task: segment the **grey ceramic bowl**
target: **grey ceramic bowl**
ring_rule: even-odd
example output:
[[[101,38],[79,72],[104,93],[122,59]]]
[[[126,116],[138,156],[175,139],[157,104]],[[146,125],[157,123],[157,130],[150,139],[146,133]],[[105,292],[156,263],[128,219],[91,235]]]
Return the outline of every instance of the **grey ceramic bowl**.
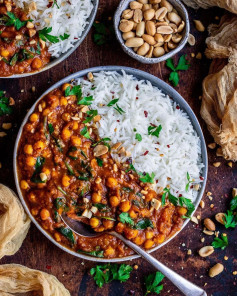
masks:
[[[40,231],[52,242],[57,246],[63,250],[74,256],[93,261],[106,262],[119,262],[134,259],[139,257],[138,255],[134,255],[121,258],[107,259],[92,257],[72,251],[56,242],[40,225],[32,215],[24,199],[20,188],[18,176],[17,171],[17,151],[23,128],[27,121],[29,116],[34,110],[39,101],[47,94],[54,89],[60,86],[65,83],[69,82],[74,79],[82,78],[86,76],[88,72],[96,73],[102,71],[116,71],[120,73],[122,69],[127,73],[132,75],[140,80],[145,80],[150,81],[152,85],[157,87],[162,90],[165,94],[169,95],[188,115],[192,123],[194,128],[201,140],[201,148],[202,158],[204,166],[202,173],[204,180],[202,184],[195,203],[195,208],[197,208],[202,198],[203,193],[205,189],[208,167],[208,163],[206,146],[203,134],[197,118],[188,104],[181,96],[180,94],[165,82],[152,75],[142,71],[136,69],[120,66],[103,66],[83,70],[69,76],[63,79],[52,86],[35,102],[26,115],[19,130],[16,140],[14,150],[13,160],[14,172],[14,176],[17,190],[21,201],[27,213],[33,222]],[[159,249],[165,245],[175,237],[179,232],[177,232],[173,237],[156,247],[148,251],[149,253]],[[186,226],[190,219],[187,219],[184,223],[182,229]]]
[[[189,34],[190,28],[188,13],[186,9],[182,3],[178,0],[168,0],[173,6],[177,11],[181,17],[185,22],[185,27],[182,33],[183,37],[181,41],[177,47],[169,52],[160,57],[156,58],[147,58],[143,56],[136,54],[133,49],[126,46],[124,41],[122,37],[122,33],[119,29],[119,26],[121,18],[122,13],[124,10],[129,8],[129,3],[133,0],[122,0],[119,5],[115,13],[114,18],[114,26],[116,37],[122,47],[123,51],[133,58],[144,64],[155,64],[164,61],[173,56],[177,53],[184,47],[187,42]]]
[[[89,32],[92,26],[98,9],[99,1],[100,0],[92,0],[93,6],[93,8],[90,15],[88,19],[87,18],[88,23],[85,28],[79,40],[75,43],[74,42],[74,47],[73,47],[66,52],[61,55],[60,56],[60,57],[52,59],[45,67],[38,71],[28,73],[18,74],[13,75],[5,77],[0,77],[1,78],[20,78],[35,75],[50,69],[60,63],[68,57],[78,48],[85,38]]]

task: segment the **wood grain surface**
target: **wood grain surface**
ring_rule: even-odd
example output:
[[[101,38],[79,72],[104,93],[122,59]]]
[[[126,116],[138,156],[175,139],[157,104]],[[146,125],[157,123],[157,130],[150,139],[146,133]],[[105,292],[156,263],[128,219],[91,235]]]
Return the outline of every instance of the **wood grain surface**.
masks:
[[[104,65],[118,65],[134,67],[146,71],[168,82],[168,72],[164,63],[153,65],[144,65],[134,60],[125,54],[113,35],[111,42],[102,46],[98,46],[93,43],[93,28],[80,47],[65,61],[51,70],[31,77],[19,79],[0,79],[0,90],[6,90],[7,94],[15,99],[14,113],[10,117],[0,118],[0,123],[7,122],[13,122],[13,127],[5,138],[0,138],[0,161],[2,165],[0,172],[0,182],[15,190],[12,161],[14,144],[18,129],[28,109],[43,92],[54,83],[72,73],[90,67]],[[144,295],[144,276],[155,271],[148,263],[141,259],[135,260],[127,263],[132,265],[137,264],[139,268],[133,271],[129,280],[124,285],[114,281],[100,289],[96,286],[88,271],[95,263],[78,259],[66,253],[47,240],[39,230],[32,224],[28,235],[19,251],[14,256],[2,258],[0,264],[13,263],[21,264],[53,274],[61,281],[70,292],[72,296],[107,295],[112,296],[121,295]],[[232,296],[237,295],[237,277],[232,274],[237,268],[236,252],[237,254],[236,230],[226,230],[221,226],[217,226],[220,231],[228,234],[229,244],[225,251],[219,250],[206,259],[199,257],[197,252],[202,246],[210,244],[214,238],[202,234],[203,224],[196,225],[190,222],[186,228],[174,239],[161,249],[153,253],[156,258],[197,285],[204,287],[208,295],[219,296]],[[204,52],[207,32],[201,33],[196,31],[193,25],[193,19],[201,19],[206,26],[213,22],[217,22],[216,17],[221,15],[223,11],[218,9],[202,10],[196,11],[189,9],[191,31],[195,36],[197,41],[194,47],[187,46],[175,58],[176,62],[179,55],[186,53],[191,65],[190,70],[180,73],[181,79],[177,90],[187,101],[196,113],[204,132],[207,144],[213,142],[199,113],[200,108],[201,82],[208,72],[210,62],[204,57],[200,60],[191,57],[191,53]],[[209,161],[209,170],[206,191],[212,192],[213,200],[211,201],[205,194],[203,198],[206,204],[204,209],[198,208],[196,215],[200,215],[202,220],[206,217],[214,217],[215,213],[226,211],[231,197],[231,189],[237,186],[237,165],[233,163],[233,169],[227,165],[227,161],[215,156],[215,151],[208,149]],[[96,20],[104,21],[112,17],[120,0],[101,0]],[[226,269],[220,276],[213,278],[208,278],[208,269],[218,262],[223,263]],[[162,295],[178,296],[182,294],[165,278]],[[221,161],[221,167],[215,168],[212,164],[216,161]],[[187,255],[187,249],[192,249],[192,255]],[[32,92],[31,87],[36,86],[36,92]],[[205,236],[204,244],[199,240]],[[224,256],[228,256],[228,261],[224,260]],[[214,208],[209,207],[214,203]]]

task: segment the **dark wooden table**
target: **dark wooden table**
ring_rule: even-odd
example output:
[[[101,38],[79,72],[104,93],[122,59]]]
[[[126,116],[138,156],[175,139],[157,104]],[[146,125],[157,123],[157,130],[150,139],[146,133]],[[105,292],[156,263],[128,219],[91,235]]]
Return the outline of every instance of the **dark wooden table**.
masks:
[[[15,190],[13,175],[12,159],[14,143],[20,124],[28,109],[41,94],[52,84],[74,72],[90,67],[104,65],[120,65],[134,67],[148,72],[168,82],[168,71],[163,63],[155,65],[144,65],[124,54],[114,36],[109,44],[98,46],[93,43],[93,28],[80,47],[65,61],[51,70],[28,78],[16,79],[0,79],[0,90],[6,90],[8,95],[13,97],[16,102],[13,115],[0,119],[0,123],[7,122],[13,122],[13,127],[5,138],[0,138],[0,161],[2,165],[0,172],[0,182]],[[139,268],[133,271],[129,280],[124,285],[117,282],[105,285],[103,289],[98,289],[88,272],[95,264],[92,262],[81,260],[66,253],[47,240],[32,224],[28,235],[19,251],[13,256],[3,258],[0,263],[18,263],[53,274],[61,281],[70,292],[72,296],[95,295],[130,295],[133,290],[135,295],[143,295],[144,291],[143,276],[154,271],[152,267],[142,259],[126,262],[131,265],[138,264]],[[206,259],[201,258],[197,253],[200,247],[212,243],[213,237],[206,236],[202,232],[203,227],[201,223],[197,225],[190,222],[186,228],[174,239],[164,247],[153,254],[159,260],[191,281],[206,289],[208,295],[219,296],[232,296],[237,295],[237,278],[231,273],[237,269],[237,253],[236,230],[226,230],[220,225],[217,229],[228,234],[229,244],[225,251],[219,250]],[[194,47],[186,46],[179,55],[186,53],[192,67],[188,71],[180,73],[181,79],[177,90],[188,102],[196,114],[204,131],[207,144],[213,142],[199,113],[200,108],[201,82],[208,72],[210,61],[204,58],[200,60],[191,57],[191,53],[204,52],[207,33],[198,33],[193,26],[192,19],[201,19],[206,26],[212,22],[217,22],[216,17],[224,12],[215,8],[208,11],[201,10],[197,11],[189,10],[191,22],[191,31],[198,41]],[[205,193],[203,198],[206,205],[204,209],[198,208],[196,215],[200,215],[202,220],[206,217],[214,217],[215,213],[226,211],[231,197],[231,189],[237,186],[237,167],[234,163],[232,169],[227,165],[227,161],[215,156],[215,151],[208,149],[209,161],[209,170],[206,191],[212,192],[213,199],[211,202]],[[101,0],[96,20],[104,21],[112,16],[120,0]],[[218,262],[223,263],[226,269],[220,276],[213,278],[208,278],[208,269]],[[165,278],[162,295],[178,296],[182,294]],[[216,161],[221,161],[221,167],[215,168],[212,164]],[[187,255],[187,249],[192,249],[192,255]],[[36,92],[32,92],[31,87],[36,86]],[[199,240],[205,236],[204,244]],[[225,256],[229,257],[227,261],[223,260]],[[174,58],[177,62],[178,55]],[[209,207],[214,203],[214,208]]]

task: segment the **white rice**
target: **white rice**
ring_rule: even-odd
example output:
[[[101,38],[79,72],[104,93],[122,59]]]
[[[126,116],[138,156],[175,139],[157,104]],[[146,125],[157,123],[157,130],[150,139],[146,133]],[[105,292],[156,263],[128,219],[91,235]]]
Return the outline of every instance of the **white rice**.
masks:
[[[191,188],[188,192],[184,191],[187,183],[187,171],[189,174],[194,185],[202,182],[200,178],[203,166],[201,156],[201,150],[200,139],[195,131],[187,114],[176,105],[170,98],[157,88],[152,86],[150,82],[135,79],[132,75],[128,75],[123,71],[122,75],[116,72],[101,72],[94,74],[94,78],[93,82],[85,80],[78,80],[79,85],[81,83],[84,96],[92,95],[94,99],[90,109],[97,109],[99,114],[102,116],[98,126],[99,134],[101,138],[107,137],[111,138],[113,144],[121,141],[126,150],[131,152],[134,167],[139,172],[154,173],[156,182],[154,186],[158,192],[169,185],[172,193],[176,196],[180,194],[194,201],[197,195],[197,191]],[[158,138],[148,134],[148,127],[151,123],[157,126],[161,125],[162,129]],[[119,97],[118,105],[126,112],[122,114],[118,113],[113,107],[106,106],[111,100]],[[118,154],[112,154],[115,159],[122,162],[126,161],[127,157],[123,156],[119,157]],[[135,139],[136,132],[142,135],[142,141],[140,142]],[[145,116],[144,111],[147,111],[147,117]]]
[[[53,57],[59,57],[63,53],[64,53],[74,46],[74,43],[79,40],[88,22],[87,20],[91,13],[93,6],[91,0],[72,0],[68,1],[62,0],[57,0],[57,5],[55,4],[48,9],[49,0],[34,0],[34,1],[38,9],[33,10],[28,13],[28,17],[33,20],[35,25],[38,30],[40,30],[46,27],[48,28],[52,27],[52,32],[48,34],[59,37],[61,35],[67,34],[71,36],[64,41],[60,40],[60,42],[53,44],[47,41],[47,45],[49,46],[49,51]],[[30,3],[29,0],[15,0],[16,5],[22,9],[27,8]]]

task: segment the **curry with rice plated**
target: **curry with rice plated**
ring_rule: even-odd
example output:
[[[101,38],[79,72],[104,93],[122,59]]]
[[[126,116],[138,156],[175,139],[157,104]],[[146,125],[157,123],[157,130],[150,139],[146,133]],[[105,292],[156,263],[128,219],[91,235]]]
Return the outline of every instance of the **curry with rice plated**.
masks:
[[[26,73],[36,71],[42,69],[50,60],[50,55],[44,41],[40,39],[33,23],[22,9],[16,7],[15,3],[11,1],[5,0],[0,5],[0,76],[4,77],[9,75]]]
[[[48,94],[40,101],[24,126],[18,148],[18,177],[23,195],[33,216],[48,233],[59,243],[77,252],[87,254],[92,256],[110,258],[123,257],[133,254],[132,250],[127,247],[118,239],[103,232],[113,229],[120,233],[137,244],[148,250],[162,243],[181,229],[184,220],[190,213],[190,209],[171,202],[172,196],[167,187],[163,194],[158,194],[154,189],[154,178],[146,173],[137,173],[129,157],[127,163],[119,163],[114,160],[111,153],[121,153],[121,143],[110,146],[111,138],[99,138],[96,122],[100,121],[101,117],[96,110],[89,109],[93,96],[82,96],[81,85],[76,86],[66,83]],[[94,238],[86,238],[78,236],[69,229],[62,221],[60,215],[65,211],[69,217],[89,224],[96,232],[100,232],[101,236]]]

